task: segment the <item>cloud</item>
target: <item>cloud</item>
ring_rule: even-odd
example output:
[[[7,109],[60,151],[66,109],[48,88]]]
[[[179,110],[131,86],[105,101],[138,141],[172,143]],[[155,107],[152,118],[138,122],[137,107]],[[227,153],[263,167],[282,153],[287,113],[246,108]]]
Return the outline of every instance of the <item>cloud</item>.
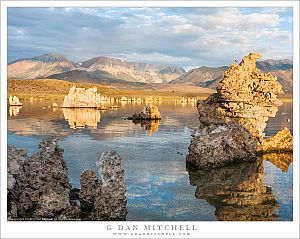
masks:
[[[177,57],[166,55],[156,52],[148,54],[130,53],[132,54],[121,54],[117,57],[124,60],[133,61],[148,62],[150,63],[163,62],[166,64],[172,63],[170,64],[175,65],[182,65],[187,63],[191,63],[192,59],[187,57]]]
[[[8,38],[13,39],[22,39],[26,38],[26,31],[24,29],[17,27],[12,26],[8,26]]]
[[[102,55],[114,57],[120,57],[125,60],[171,65],[194,66],[208,65],[212,66],[227,65],[234,59],[238,59],[251,51],[258,51],[264,54],[266,58],[292,56],[292,10],[288,8],[8,8],[8,61],[24,57],[32,57],[39,54],[50,53],[61,53],[71,60],[76,61],[82,61],[92,57]]]

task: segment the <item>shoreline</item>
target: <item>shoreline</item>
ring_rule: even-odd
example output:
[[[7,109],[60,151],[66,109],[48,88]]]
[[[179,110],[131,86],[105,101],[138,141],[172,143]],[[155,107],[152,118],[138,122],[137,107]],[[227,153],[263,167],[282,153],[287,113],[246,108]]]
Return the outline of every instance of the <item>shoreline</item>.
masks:
[[[216,91],[208,88],[193,86],[194,85],[154,84],[149,84],[144,87],[129,85],[128,86],[115,84],[110,85],[100,84],[81,83],[69,82],[61,80],[47,79],[25,80],[17,80],[9,79],[7,86],[7,97],[10,95],[16,95],[19,99],[24,100],[30,99],[31,97],[36,98],[42,98],[46,100],[63,100],[68,93],[70,88],[73,86],[87,88],[97,87],[99,93],[106,96],[111,97],[120,98],[124,96],[128,98],[136,97],[137,98],[144,98],[148,96],[160,97],[164,100],[182,99],[182,97],[188,98],[192,97],[203,100]],[[293,102],[293,95],[285,93],[277,98],[283,102]]]

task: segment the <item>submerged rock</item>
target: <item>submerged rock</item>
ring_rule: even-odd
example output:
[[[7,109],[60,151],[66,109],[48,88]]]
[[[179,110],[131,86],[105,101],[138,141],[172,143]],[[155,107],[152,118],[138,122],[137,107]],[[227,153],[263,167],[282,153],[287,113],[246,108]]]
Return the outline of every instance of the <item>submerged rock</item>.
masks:
[[[283,93],[282,87],[277,81],[276,77],[268,73],[262,73],[256,66],[256,60],[262,56],[255,53],[251,53],[247,56],[245,56],[240,64],[232,64],[228,70],[224,73],[224,77],[217,89],[217,93],[211,95],[204,101],[198,101],[197,106],[199,113],[200,126],[198,131],[194,134],[189,149],[189,153],[187,156],[187,164],[200,169],[210,170],[210,169],[238,162],[249,161],[255,160],[257,151],[263,150],[263,140],[266,123],[269,117],[275,117],[278,107],[281,103],[275,95]],[[265,144],[264,149],[271,149],[286,147],[291,147],[289,139],[285,146],[281,146],[268,141]]]
[[[69,108],[101,108],[101,98],[100,94],[97,93],[97,87],[89,88],[91,89],[80,88],[76,88],[76,86],[72,86],[74,87],[71,87],[67,96],[65,96],[64,101],[62,107]]]
[[[200,170],[196,171],[188,169],[190,184],[197,187],[195,194],[196,198],[205,200],[216,208],[215,213],[218,220],[225,221],[273,221],[278,219],[277,210],[279,206],[276,200],[271,188],[264,185],[264,172],[262,160],[257,160],[259,161],[228,166],[221,168],[213,169],[209,172]]]
[[[143,111],[139,113],[135,113],[132,117],[128,117],[129,120],[160,120],[161,118],[161,116],[157,106],[151,105],[150,106],[146,106]]]
[[[10,94],[9,99],[9,105],[12,106],[22,106],[22,104],[19,100],[18,97],[14,96],[12,97]]]
[[[72,189],[68,175],[68,169],[66,163],[63,158],[63,151],[57,143],[57,137],[51,137],[50,139],[44,140],[39,145],[40,151],[29,157],[26,150],[8,146],[8,185],[7,189],[8,207],[8,220],[21,220],[25,219],[36,220],[77,220],[81,219],[86,220],[125,220],[126,216],[126,203],[124,177],[124,173],[120,163],[120,158],[114,151],[103,154],[98,165],[101,179],[98,179],[95,172],[89,171],[84,172],[81,176],[81,190]],[[80,206],[77,202],[80,201]]]

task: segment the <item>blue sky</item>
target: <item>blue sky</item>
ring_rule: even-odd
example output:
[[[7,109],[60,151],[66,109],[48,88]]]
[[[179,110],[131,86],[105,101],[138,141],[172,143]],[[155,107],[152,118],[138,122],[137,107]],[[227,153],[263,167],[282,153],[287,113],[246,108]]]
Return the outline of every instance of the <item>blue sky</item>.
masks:
[[[131,61],[143,62],[185,67],[186,69],[204,65],[209,66],[229,65],[234,59],[240,60],[242,56],[252,52],[261,53],[265,59],[280,59],[292,57],[292,8],[8,8],[8,62],[18,59],[32,57],[46,53],[57,53],[65,55],[69,60],[80,62],[96,56],[109,56]]]

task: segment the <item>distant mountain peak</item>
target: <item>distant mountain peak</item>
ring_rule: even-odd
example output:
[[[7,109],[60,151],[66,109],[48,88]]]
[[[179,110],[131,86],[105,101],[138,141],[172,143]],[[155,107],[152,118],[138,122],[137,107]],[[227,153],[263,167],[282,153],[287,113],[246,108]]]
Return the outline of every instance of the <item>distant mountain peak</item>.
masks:
[[[269,59],[267,60],[261,61],[257,61],[256,64],[259,69],[263,71],[281,70],[285,70],[292,69],[293,67],[293,63],[292,61],[288,59],[284,59],[276,60]]]
[[[68,61],[66,57],[60,54],[45,54],[31,58],[31,60],[35,61],[50,62],[57,62]]]
[[[18,79],[29,79],[44,78],[50,75],[59,73],[76,69],[76,67],[74,63],[66,59],[63,55],[57,54],[45,54],[31,58],[23,58],[8,64],[8,77]]]
[[[278,63],[284,64],[282,63],[287,64],[293,64],[293,61],[290,59],[275,59],[277,60],[271,59],[267,59],[262,61],[265,62],[276,64],[280,64]]]
[[[30,58],[21,58],[9,63],[10,64],[11,64],[22,61],[38,61],[47,63],[60,62],[69,61],[66,57],[60,54],[51,54],[47,53],[49,54],[45,54],[37,56]]]

